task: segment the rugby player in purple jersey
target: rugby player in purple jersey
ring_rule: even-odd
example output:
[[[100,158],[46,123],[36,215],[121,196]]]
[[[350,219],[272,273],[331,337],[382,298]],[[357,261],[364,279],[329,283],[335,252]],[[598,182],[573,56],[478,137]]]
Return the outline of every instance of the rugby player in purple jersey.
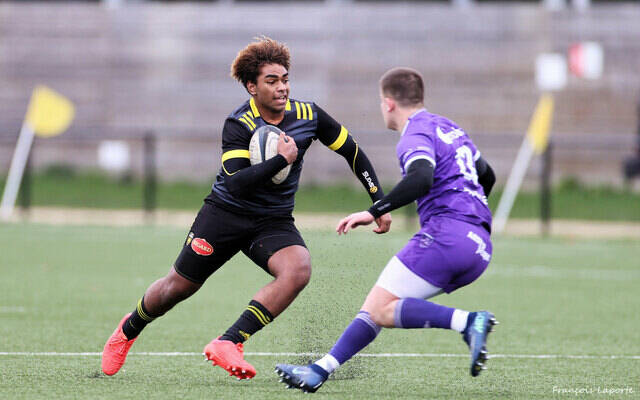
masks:
[[[331,373],[374,340],[382,328],[443,328],[460,332],[471,353],[470,373],[476,377],[485,366],[487,355],[486,343],[488,334],[497,322],[493,314],[487,311],[470,312],[433,303],[426,300],[439,294],[452,292],[475,281],[486,269],[491,259],[492,247],[490,238],[491,213],[486,200],[496,179],[493,171],[465,132],[449,119],[429,112],[424,107],[424,85],[421,75],[417,71],[407,68],[394,68],[384,74],[380,82],[381,110],[387,128],[401,133],[396,149],[403,177],[392,191],[368,210],[352,214],[340,221],[336,229],[339,234],[347,234],[351,229],[374,222],[379,216],[416,200],[421,228],[397,254],[391,258],[368,295],[360,311],[328,353],[316,362],[307,366],[284,364],[276,365],[276,371],[287,385],[309,392],[315,392],[328,378]]]

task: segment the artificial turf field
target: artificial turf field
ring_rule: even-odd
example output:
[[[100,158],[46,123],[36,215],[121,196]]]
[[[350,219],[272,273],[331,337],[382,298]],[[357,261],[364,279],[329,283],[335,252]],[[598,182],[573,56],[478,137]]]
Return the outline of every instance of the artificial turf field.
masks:
[[[222,370],[203,362],[202,348],[235,321],[257,289],[269,281],[269,277],[240,254],[220,270],[195,295],[147,327],[134,346],[122,371],[110,378],[101,374],[99,352],[123,314],[132,310],[149,283],[166,273],[184,241],[186,230],[153,227],[121,228],[0,225],[0,399],[102,398],[107,399],[261,399],[300,398],[302,392],[283,389],[272,369],[277,362],[305,362],[316,357],[302,353],[325,353],[357,312],[364,298],[386,261],[401,247],[412,233],[400,230],[379,236],[362,227],[342,238],[329,231],[302,231],[312,255],[314,270],[310,284],[287,311],[246,343],[247,360],[257,368],[259,374],[251,381],[235,381]],[[490,309],[501,323],[489,338],[489,369],[476,379],[469,376],[467,348],[457,333],[443,330],[383,330],[377,340],[362,352],[370,356],[353,358],[313,396],[327,399],[492,398],[640,398],[640,242],[634,241],[497,238],[490,268],[477,282],[454,293],[433,298],[435,302],[467,309]]]

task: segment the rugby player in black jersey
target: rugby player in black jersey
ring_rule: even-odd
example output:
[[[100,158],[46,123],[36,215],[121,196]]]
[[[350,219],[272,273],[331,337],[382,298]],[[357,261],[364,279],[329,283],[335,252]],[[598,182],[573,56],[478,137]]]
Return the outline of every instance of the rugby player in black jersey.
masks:
[[[347,130],[313,102],[289,99],[289,75],[290,57],[288,47],[274,40],[262,36],[239,52],[231,67],[231,75],[244,86],[251,98],[226,118],[222,134],[222,164],[210,194],[205,200],[188,234],[181,252],[168,274],[151,285],[132,312],[124,316],[104,347],[102,358],[102,371],[109,376],[117,373],[124,363],[129,349],[145,326],[197,291],[209,276],[240,251],[275,278],[256,293],[238,319],[226,332],[211,341],[204,349],[205,357],[239,379],[251,379],[257,372],[243,357],[243,342],[282,313],[308,283],[311,272],[310,255],[292,217],[293,207],[305,152],[316,139],[345,158],[348,166],[361,182],[373,202],[383,198],[383,193],[371,163]],[[278,155],[260,164],[250,165],[248,148],[251,136],[256,129],[267,124],[276,126],[282,130],[277,145]],[[391,218],[388,213],[376,219],[375,233],[384,233],[389,230]],[[286,179],[277,185],[271,178],[290,163],[291,169]]]

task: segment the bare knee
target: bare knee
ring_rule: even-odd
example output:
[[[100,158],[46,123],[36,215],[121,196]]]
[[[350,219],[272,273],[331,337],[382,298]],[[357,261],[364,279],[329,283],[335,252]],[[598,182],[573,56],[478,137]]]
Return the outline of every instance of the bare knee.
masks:
[[[190,281],[176,273],[174,269],[171,269],[170,273],[165,277],[165,283],[164,287],[166,296],[176,298],[183,300],[189,297],[197,291],[202,285]]]
[[[305,262],[300,264],[295,265],[291,265],[285,272],[280,274],[276,279],[281,279],[287,282],[292,289],[299,292],[306,287],[310,280],[311,274],[311,266],[310,262]]]
[[[311,263],[309,254],[307,249],[301,246],[292,246],[276,252],[269,261],[269,268],[271,273],[277,280],[287,284],[288,287],[293,291],[299,292],[307,285],[310,280],[311,274]]]
[[[172,276],[168,276],[157,281],[158,285],[157,295],[158,301],[157,303],[159,312],[163,314],[177,304],[186,299],[196,292],[201,285],[199,285],[182,278],[184,281],[177,280]],[[145,294],[145,305],[146,303],[146,296]]]
[[[389,328],[394,326],[394,316],[395,306],[397,303],[397,301],[392,301],[394,302],[383,305],[379,305],[372,309],[368,310],[370,317],[374,323],[380,326]]]
[[[311,266],[310,262],[306,262],[308,263],[303,264],[298,268],[296,272],[295,283],[301,290],[309,283],[311,276]]]
[[[372,320],[378,325],[384,327],[391,328],[395,326],[394,320],[395,308],[398,303],[399,298],[386,290],[376,285],[369,293],[361,309],[368,312]]]

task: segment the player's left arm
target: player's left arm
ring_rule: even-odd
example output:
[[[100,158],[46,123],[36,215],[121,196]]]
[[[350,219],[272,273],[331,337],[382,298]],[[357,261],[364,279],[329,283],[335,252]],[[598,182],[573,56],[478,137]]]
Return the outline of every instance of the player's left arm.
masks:
[[[362,225],[367,225],[382,215],[412,202],[428,193],[433,184],[434,165],[428,160],[420,158],[411,162],[407,168],[406,175],[387,195],[370,207],[368,211],[352,214],[340,221],[336,229],[339,234],[348,232],[348,230]]]
[[[344,157],[352,171],[360,181],[368,193],[373,202],[380,200],[384,195],[373,167],[365,153],[349,133],[347,129],[336,121],[321,108],[315,105],[318,121],[317,138],[327,147]]]
[[[345,127],[341,125],[323,110],[314,104],[317,112],[318,126],[316,136],[327,147],[344,157],[350,168],[365,188],[374,204],[384,197],[384,194],[372,165],[365,153],[358,145]],[[390,214],[384,213],[375,219],[377,226],[373,231],[379,234],[385,233],[389,231],[392,220]]]

